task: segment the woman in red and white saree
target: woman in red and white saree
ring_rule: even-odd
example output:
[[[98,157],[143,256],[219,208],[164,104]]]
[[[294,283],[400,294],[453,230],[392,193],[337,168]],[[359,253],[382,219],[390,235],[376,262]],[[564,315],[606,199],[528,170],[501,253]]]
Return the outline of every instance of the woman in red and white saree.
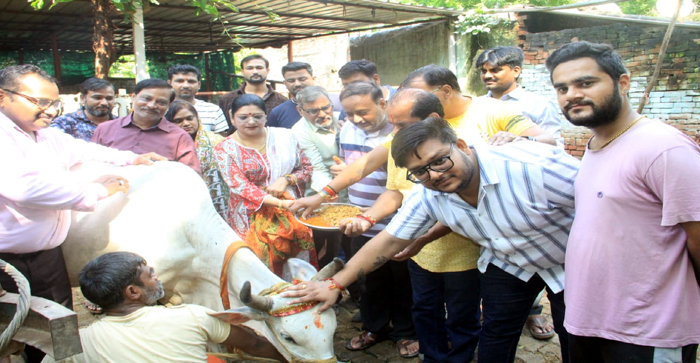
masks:
[[[264,101],[256,95],[242,95],[234,100],[230,111],[230,118],[236,128],[235,132],[215,147],[215,152],[217,163],[230,192],[228,206],[227,221],[234,230],[272,271],[281,277],[284,262],[291,257],[303,258],[318,268],[317,259],[311,232],[308,228],[298,222],[287,209],[294,199],[302,196],[306,185],[310,180],[313,168],[308,159],[304,155],[290,130],[265,126],[266,120]]]

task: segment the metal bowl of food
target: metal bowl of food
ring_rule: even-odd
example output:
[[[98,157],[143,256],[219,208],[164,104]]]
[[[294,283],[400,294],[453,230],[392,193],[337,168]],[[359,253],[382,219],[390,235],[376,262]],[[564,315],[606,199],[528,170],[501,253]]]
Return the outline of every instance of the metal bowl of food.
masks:
[[[343,203],[323,203],[319,208],[315,209],[308,219],[304,219],[300,216],[303,214],[303,210],[296,213],[295,217],[299,222],[308,227],[315,230],[334,231],[339,231],[339,225],[340,221],[346,218],[354,217],[362,213],[362,209],[359,207],[351,204]]]

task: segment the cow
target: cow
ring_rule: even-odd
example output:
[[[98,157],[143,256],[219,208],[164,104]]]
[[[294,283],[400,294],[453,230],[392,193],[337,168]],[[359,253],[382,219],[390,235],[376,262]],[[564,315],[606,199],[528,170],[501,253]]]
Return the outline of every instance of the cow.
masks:
[[[109,164],[95,163],[82,164],[71,171],[78,180],[89,182],[100,175],[109,174],[121,175],[129,181],[129,193],[118,193],[99,202],[94,213],[73,212],[70,231],[62,247],[72,285],[78,287],[77,276],[88,261],[104,253],[115,251],[129,251],[141,255],[156,269],[166,291],[166,301],[203,305],[221,313],[224,308],[220,294],[220,282],[225,279],[231,308],[218,316],[223,320],[246,324],[267,338],[289,360],[295,362],[336,362],[333,350],[333,336],[337,324],[335,315],[331,309],[318,315],[316,305],[291,315],[276,316],[270,312],[286,306],[290,299],[274,295],[267,297],[256,296],[263,290],[283,284],[283,280],[270,271],[249,248],[239,248],[230,259],[225,277],[221,276],[227,247],[241,239],[217,213],[211,201],[208,190],[201,177],[184,164],[173,162],[157,162],[150,166],[135,166],[117,167]],[[297,275],[313,276],[315,270],[307,263],[297,261],[295,271]],[[238,297],[242,294],[247,305]]]

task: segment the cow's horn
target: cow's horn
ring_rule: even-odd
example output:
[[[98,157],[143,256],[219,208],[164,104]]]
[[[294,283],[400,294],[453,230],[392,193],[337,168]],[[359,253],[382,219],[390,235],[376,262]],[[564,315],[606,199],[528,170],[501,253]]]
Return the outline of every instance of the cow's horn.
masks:
[[[247,306],[254,309],[264,312],[270,311],[273,305],[273,302],[271,298],[251,294],[251,285],[249,281],[245,281],[243,285],[239,295],[242,302]]]
[[[344,267],[344,264],[342,260],[336,257],[332,262],[328,264],[319,271],[315,276],[311,278],[311,281],[322,281],[326,278],[331,277],[334,275]]]

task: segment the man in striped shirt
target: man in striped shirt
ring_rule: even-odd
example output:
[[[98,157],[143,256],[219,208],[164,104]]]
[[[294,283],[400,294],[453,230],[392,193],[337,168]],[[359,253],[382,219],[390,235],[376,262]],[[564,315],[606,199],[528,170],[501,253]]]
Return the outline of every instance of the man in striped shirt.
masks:
[[[418,354],[418,345],[410,311],[412,305],[410,280],[406,261],[401,262],[393,261],[365,277],[365,291],[361,293],[360,306],[364,331],[346,344],[346,348],[352,350],[364,349],[383,339],[389,338],[397,343],[397,349],[402,356],[414,356]],[[345,87],[340,95],[340,100],[349,122],[344,125],[340,134],[340,155],[345,158],[345,163],[350,164],[383,143],[393,130],[393,126],[388,120],[386,112],[386,102],[381,88],[371,82],[353,82]],[[348,188],[350,204],[369,208],[386,189],[387,173],[386,163],[381,167]],[[357,250],[373,237],[383,230],[391,219],[391,215],[379,221],[361,236],[353,237],[351,242],[353,251]]]
[[[224,113],[220,107],[212,103],[194,98],[201,86],[199,69],[191,65],[176,65],[169,68],[168,72],[169,76],[168,82],[173,88],[176,95],[176,99],[188,102],[194,106],[201,122],[200,123],[202,128],[222,135],[227,135],[228,125]]]
[[[484,321],[478,349],[478,362],[513,362],[522,328],[534,299],[545,286],[551,303],[555,330],[559,334],[563,361],[568,363],[568,336],[563,326],[564,310],[564,258],[569,231],[574,217],[574,180],[577,174],[579,162],[559,148],[535,142],[525,141],[494,147],[480,143],[470,146],[460,139],[443,119],[432,117],[401,129],[393,139],[391,152],[398,166],[408,169],[407,178],[418,184],[386,229],[365,245],[331,281],[343,287],[380,266],[439,222],[480,245],[482,250],[478,263],[480,274]],[[303,291],[290,293],[285,296],[306,296],[298,301],[317,300],[326,302],[320,310],[330,307],[338,296],[336,292],[328,289],[329,282],[307,285]]]

